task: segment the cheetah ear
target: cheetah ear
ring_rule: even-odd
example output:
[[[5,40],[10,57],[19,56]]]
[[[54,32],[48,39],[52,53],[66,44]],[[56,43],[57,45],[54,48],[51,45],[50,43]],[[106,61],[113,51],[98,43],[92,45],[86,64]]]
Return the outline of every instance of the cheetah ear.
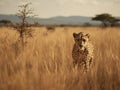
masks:
[[[76,33],[73,33],[73,34],[74,39],[77,35]]]
[[[90,38],[90,34],[86,34],[85,37],[86,35],[89,39]]]

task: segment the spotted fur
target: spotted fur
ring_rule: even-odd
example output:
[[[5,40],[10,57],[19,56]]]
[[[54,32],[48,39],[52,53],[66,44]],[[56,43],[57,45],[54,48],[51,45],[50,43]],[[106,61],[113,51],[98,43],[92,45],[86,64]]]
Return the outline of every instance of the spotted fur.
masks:
[[[73,65],[75,66],[79,66],[77,67],[82,68],[86,71],[88,71],[93,61],[93,47],[89,39],[90,35],[89,34],[85,34],[82,32],[81,32],[77,34],[75,33],[73,33],[73,38],[74,36],[75,43],[73,47],[72,53],[73,61]]]

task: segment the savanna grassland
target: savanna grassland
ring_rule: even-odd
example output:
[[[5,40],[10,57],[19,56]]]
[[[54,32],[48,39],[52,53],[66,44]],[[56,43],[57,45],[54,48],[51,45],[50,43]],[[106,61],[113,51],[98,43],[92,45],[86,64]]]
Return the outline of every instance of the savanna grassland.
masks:
[[[24,50],[20,49],[19,45],[15,44],[15,41],[16,43],[18,37],[18,33],[14,30],[10,28],[1,27],[0,30],[0,90],[120,90],[120,28],[102,28],[90,27],[86,28],[78,27],[56,27],[54,31],[47,31],[45,27],[38,28],[34,28],[34,37],[29,39],[27,45]],[[74,32],[81,32],[79,31],[87,32],[85,33],[90,33],[91,37],[91,40],[94,46],[94,62],[89,72],[85,73],[81,72],[81,71],[73,68],[72,63],[72,49],[74,42],[74,40],[72,34]]]

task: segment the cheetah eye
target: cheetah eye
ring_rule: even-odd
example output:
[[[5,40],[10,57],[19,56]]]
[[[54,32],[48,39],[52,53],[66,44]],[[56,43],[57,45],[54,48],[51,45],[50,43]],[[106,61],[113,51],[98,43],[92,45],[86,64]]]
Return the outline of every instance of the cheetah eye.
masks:
[[[83,39],[83,43],[84,42],[87,40]]]

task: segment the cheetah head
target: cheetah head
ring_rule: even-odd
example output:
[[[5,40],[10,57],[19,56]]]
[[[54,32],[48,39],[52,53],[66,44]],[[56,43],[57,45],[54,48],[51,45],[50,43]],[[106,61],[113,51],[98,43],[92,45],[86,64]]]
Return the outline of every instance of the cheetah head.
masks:
[[[75,42],[80,48],[82,50],[84,50],[87,45],[88,44],[90,35],[89,34],[85,34],[82,32],[78,33],[77,35],[77,33],[73,33],[73,35]]]

